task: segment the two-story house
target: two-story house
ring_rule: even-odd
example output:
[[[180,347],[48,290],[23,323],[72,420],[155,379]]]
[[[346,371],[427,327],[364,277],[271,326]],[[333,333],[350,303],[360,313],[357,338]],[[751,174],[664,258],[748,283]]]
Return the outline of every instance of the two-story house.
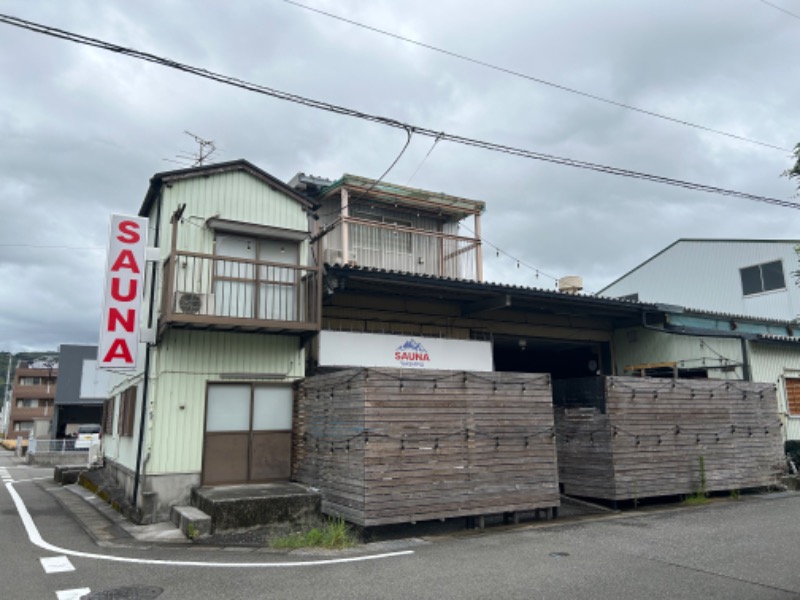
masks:
[[[320,331],[323,289],[322,263],[357,264],[439,276],[481,280],[479,217],[483,203],[345,175],[334,183],[302,176],[289,186],[243,159],[226,163],[161,173],[153,177],[138,215],[149,218],[148,245],[159,249],[160,260],[149,274],[143,302],[147,324],[155,330],[155,344],[142,345],[140,369],[128,375],[112,374],[111,393],[103,414],[105,462],[140,508],[143,521],[164,519],[172,505],[188,502],[192,486],[287,480],[290,475],[293,383],[305,375],[307,343]],[[457,221],[471,215],[474,235],[459,234]]]

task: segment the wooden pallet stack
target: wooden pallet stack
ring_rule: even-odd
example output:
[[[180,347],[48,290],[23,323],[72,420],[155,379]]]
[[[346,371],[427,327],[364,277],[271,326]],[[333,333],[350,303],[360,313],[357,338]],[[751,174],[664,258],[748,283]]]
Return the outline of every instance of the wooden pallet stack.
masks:
[[[579,382],[555,386],[554,397],[560,484],[566,494],[615,501],[771,486],[783,464],[783,444],[775,389],[773,384],[722,380],[683,380],[625,377],[600,378],[599,397],[590,398]]]
[[[437,519],[555,509],[559,504],[551,391],[549,375],[510,373],[482,373],[397,369],[354,369],[306,378],[297,389],[293,458],[293,478],[322,491],[323,511],[365,527]]]

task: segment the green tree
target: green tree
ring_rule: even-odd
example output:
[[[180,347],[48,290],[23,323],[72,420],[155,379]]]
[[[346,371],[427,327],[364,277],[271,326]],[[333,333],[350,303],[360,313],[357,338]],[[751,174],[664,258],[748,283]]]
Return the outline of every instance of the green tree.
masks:
[[[796,178],[798,186],[798,194],[800,194],[800,142],[794,147],[793,155],[795,162],[793,166],[782,173],[782,175],[790,178]]]

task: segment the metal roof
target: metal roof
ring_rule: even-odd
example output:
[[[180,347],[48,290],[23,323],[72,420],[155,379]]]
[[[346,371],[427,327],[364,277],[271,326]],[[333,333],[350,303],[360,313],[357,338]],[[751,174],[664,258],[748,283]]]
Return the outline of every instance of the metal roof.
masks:
[[[485,211],[487,205],[483,202],[449,195],[370,179],[350,174],[345,174],[322,191],[320,198],[328,197],[341,188],[345,188],[357,191],[373,200],[434,211],[461,219],[468,216],[480,214]]]
[[[643,310],[658,311],[657,305],[640,303],[635,301],[600,298],[595,296],[507,284],[484,282],[389,270],[371,267],[344,265],[326,265],[326,273],[349,282],[353,280],[371,284],[372,289],[380,289],[380,285],[388,285],[391,289],[385,291],[397,294],[424,296],[469,303],[474,302],[496,300],[496,305],[486,304],[492,308],[504,308],[514,306],[520,308],[563,312],[571,314],[588,314],[625,317],[638,317]]]

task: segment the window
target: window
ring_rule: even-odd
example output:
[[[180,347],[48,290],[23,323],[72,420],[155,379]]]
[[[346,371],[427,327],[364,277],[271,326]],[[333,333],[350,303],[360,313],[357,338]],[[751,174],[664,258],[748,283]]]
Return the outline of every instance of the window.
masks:
[[[14,423],[14,432],[29,432],[33,430],[34,426],[34,421],[20,421]]]
[[[784,289],[786,288],[782,264],[781,260],[771,262],[740,269],[743,293],[746,296],[773,290]]]
[[[785,382],[787,409],[789,414],[793,416],[800,416],[800,378],[786,378]]]
[[[104,434],[112,434],[113,432],[115,397],[105,401],[103,405],[103,417],[102,421]]]
[[[120,413],[118,421],[118,435],[125,437],[129,437],[133,435],[134,430],[135,414],[137,394],[137,386],[131,386],[120,395]]]
[[[39,377],[21,377],[19,381],[20,385],[25,386],[29,386],[40,385],[44,384],[43,378]]]
[[[618,300],[636,302],[640,301],[639,300],[639,294],[637,293],[633,293],[631,294],[624,295],[616,298]]]
[[[16,408],[35,408],[39,407],[39,399],[18,399],[16,403]]]

